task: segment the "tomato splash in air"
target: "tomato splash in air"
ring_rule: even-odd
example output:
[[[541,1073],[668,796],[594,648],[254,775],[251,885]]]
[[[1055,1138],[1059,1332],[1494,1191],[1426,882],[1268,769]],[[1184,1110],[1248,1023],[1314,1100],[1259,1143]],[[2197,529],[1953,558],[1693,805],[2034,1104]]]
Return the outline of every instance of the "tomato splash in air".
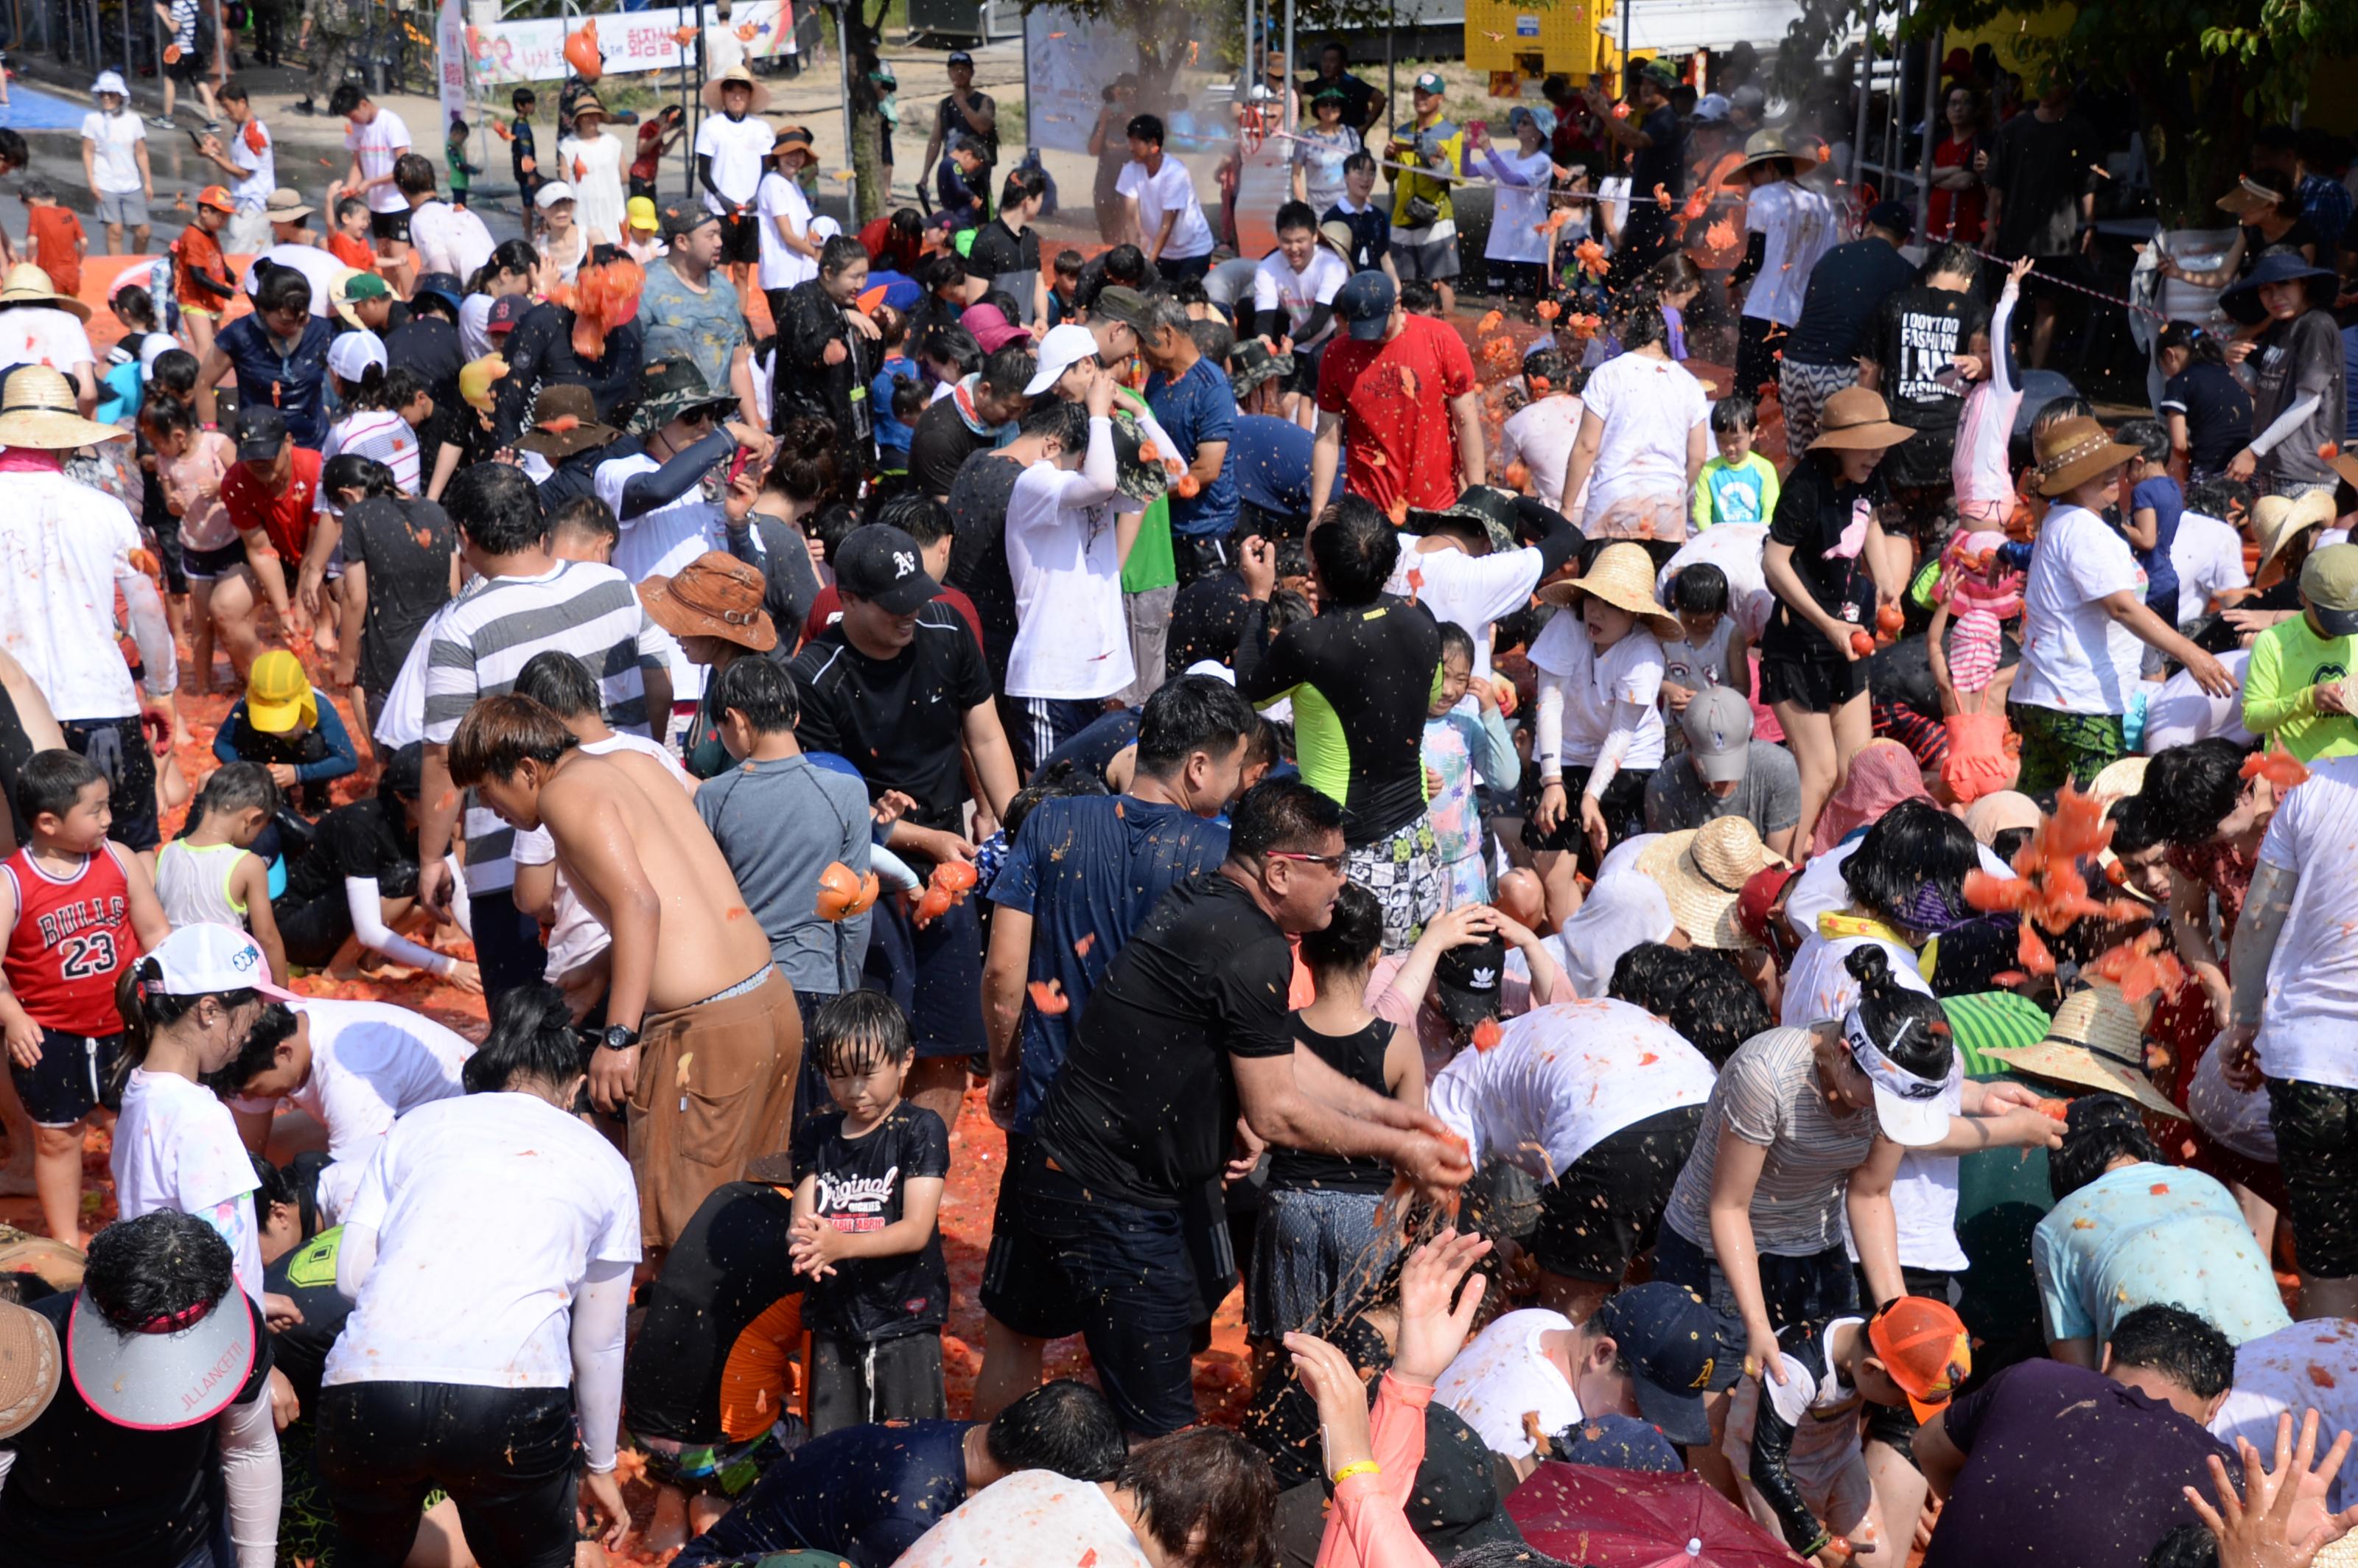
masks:
[[[1060,980],[1053,979],[1031,982],[1026,989],[1035,1010],[1044,1016],[1059,1016],[1069,1011],[1070,1001],[1064,992]]]

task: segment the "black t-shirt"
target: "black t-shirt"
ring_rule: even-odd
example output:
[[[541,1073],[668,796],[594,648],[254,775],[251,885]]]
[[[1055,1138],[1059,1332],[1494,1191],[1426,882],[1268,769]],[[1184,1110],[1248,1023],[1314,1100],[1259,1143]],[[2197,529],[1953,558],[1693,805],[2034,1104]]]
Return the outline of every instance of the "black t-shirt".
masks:
[[[1833,615],[1871,629],[1877,595],[1861,547],[1847,556],[1836,554],[1847,532],[1884,504],[1887,493],[1880,470],[1855,486],[1833,478],[1820,460],[1805,456],[1788,477],[1769,527],[1768,540],[1793,546],[1791,565],[1818,604]],[[1762,640],[1764,653],[1831,664],[1843,658],[1818,629],[1779,599],[1771,614]]]
[[[1293,955],[1282,933],[1241,885],[1217,870],[1174,886],[1108,968],[1075,1030],[1072,1053],[1035,1124],[1035,1136],[1064,1170],[1085,1186],[1122,1203],[1167,1210],[1218,1175],[1238,1110],[1229,1056],[1282,1056],[1294,1049],[1286,1011]]]
[[[449,600],[449,564],[457,546],[455,529],[436,502],[378,496],[347,509],[342,522],[345,561],[365,568],[366,606],[357,671],[363,690],[381,695],[389,692],[426,622]]]
[[[341,1236],[341,1226],[329,1228],[265,1268],[265,1292],[289,1296],[302,1312],[302,1321],[272,1336],[275,1364],[289,1379],[305,1416],[314,1413],[319,1393],[325,1361],[354,1304],[336,1288],[335,1273]]]
[[[2307,215],[2297,218],[2282,236],[2271,241],[2256,224],[2241,225],[2240,232],[2245,245],[2238,265],[2238,278],[2248,276],[2260,257],[2269,249],[2312,247],[2310,254],[2320,265],[2331,265],[2334,246],[2329,243]]]
[[[1180,589],[1174,600],[1166,645],[1166,676],[1176,676],[1192,665],[1207,659],[1226,664],[1232,660],[1250,601],[1239,571],[1233,568],[1199,578]]]
[[[703,1446],[728,1439],[724,1404],[758,1397],[726,1376],[733,1355],[745,1345],[749,1360],[764,1358],[761,1342],[784,1342],[779,1356],[787,1360],[799,1354],[801,1276],[795,1274],[789,1256],[792,1194],[769,1184],[747,1181],[726,1184],[707,1196],[664,1260],[659,1274],[639,1295],[645,1315],[630,1345],[624,1373],[624,1401],[633,1433]],[[762,1427],[783,1411],[782,1390],[771,1390]]]
[[[923,410],[912,429],[908,470],[911,481],[921,493],[946,497],[962,465],[974,454],[992,449],[993,436],[973,432],[957,407],[954,395],[936,398]]]
[[[809,1550],[838,1554],[858,1568],[887,1568],[968,1497],[963,1442],[971,1423],[945,1419],[855,1425],[812,1439],[767,1468],[747,1498],[674,1559],[674,1568],[752,1562],[771,1553]]]
[[[2181,414],[2187,426],[2190,468],[2200,474],[2222,470],[2233,456],[2249,443],[2253,434],[2253,398],[2225,365],[2196,361],[2168,382],[2158,412]]]
[[[417,315],[384,337],[389,369],[407,369],[426,384],[434,401],[434,412],[417,429],[422,476],[431,477],[442,446],[456,443],[463,451],[478,425],[476,412],[465,404],[459,392],[458,378],[465,360],[456,327],[436,315]]]
[[[2000,194],[1999,222],[1992,249],[2002,257],[2064,255],[2075,252],[2080,222],[2080,200],[2093,189],[2104,155],[2103,142],[2091,124],[2073,113],[2050,122],[2026,112],[2001,126],[1986,179]]]
[[[382,796],[373,795],[330,811],[319,822],[310,848],[288,864],[285,896],[305,902],[323,896],[341,897],[345,878],[384,880],[395,868],[407,867],[414,872],[418,850],[415,831],[407,827],[397,806],[388,804]]]
[[[155,1564],[161,1568],[182,1563],[211,1537],[227,1503],[217,1458],[215,1420],[168,1431],[139,1431],[112,1423],[87,1404],[67,1376],[40,1418],[0,1445],[16,1455],[0,1497],[0,1563],[12,1568],[54,1568],[62,1563]],[[244,1404],[261,1396],[272,1365],[270,1336],[252,1299],[233,1285],[229,1311],[242,1305],[252,1316],[256,1355],[231,1404]],[[62,1351],[75,1292],[59,1292],[33,1303],[27,1308],[49,1319]]]
[[[1019,630],[1016,604],[1006,546],[1005,517],[1014,485],[1024,465],[977,450],[959,465],[946,490],[954,533],[951,557],[945,575],[947,584],[966,593],[981,621],[986,654],[993,689],[1003,687],[1011,646]]]
[[[920,827],[957,831],[966,794],[961,766],[962,723],[967,712],[993,696],[982,657],[962,616],[939,599],[919,609],[912,643],[890,659],[872,659],[851,645],[839,621],[807,643],[791,665],[802,708],[796,732],[805,750],[836,752],[860,771],[874,799],[889,789],[901,789],[917,803],[909,818]]]
[[[1919,284],[1887,297],[1878,312],[1874,333],[1866,347],[1868,357],[1882,369],[1880,389],[1894,421],[1920,431],[1953,432],[1962,414],[1963,384],[1952,365],[1956,356],[1969,352],[1976,336],[1987,333],[1989,310],[1974,294]]]
[[[1268,1184],[1271,1191],[1314,1189],[1336,1192],[1375,1194],[1387,1191],[1395,1174],[1388,1162],[1367,1157],[1344,1157],[1279,1147],[1271,1151]],[[1293,1039],[1347,1078],[1380,1096],[1389,1096],[1384,1069],[1386,1054],[1393,1039],[1395,1025],[1380,1018],[1348,1036],[1328,1036],[1311,1029],[1296,1013],[1292,1022]]]
[[[1684,195],[1687,174],[1683,130],[1676,111],[1666,104],[1647,114],[1639,128],[1650,139],[1651,145],[1636,150],[1631,158],[1631,189],[1634,199],[1633,211],[1652,196],[1658,186],[1673,197]]]
[[[967,260],[968,276],[992,279],[1011,273],[1038,274],[1040,264],[1040,245],[1037,231],[1028,226],[1019,236],[1001,216],[981,226],[971,243]],[[1018,296],[1018,305],[1027,311],[1031,306],[1029,292]]]
[[[1784,356],[1788,362],[1814,365],[1845,365],[1863,351],[1885,299],[1915,281],[1917,270],[1890,243],[1872,237],[1838,245],[1823,255],[1811,272],[1801,315],[1784,343]]]
[[[1085,261],[1076,284],[1076,305],[1083,310],[1093,308],[1098,295],[1104,287],[1122,281],[1108,277],[1107,260],[1112,252],[1107,250]],[[1127,286],[1141,291],[1160,286],[1162,279],[1159,270],[1152,261],[1142,261],[1142,273],[1140,278]]]
[[[962,98],[955,92],[943,97],[936,105],[936,124],[945,157],[958,135],[971,135],[982,145],[984,164],[994,167],[999,160],[999,135],[994,114],[993,129],[986,132],[976,127],[970,116],[995,112],[996,104],[990,95],[972,90]]]
[[[1311,107],[1319,92],[1328,90],[1339,90],[1345,97],[1341,124],[1353,129],[1365,130],[1369,122],[1375,91],[1372,85],[1347,70],[1338,78],[1331,80],[1317,76],[1303,77],[1298,83],[1299,96],[1305,116],[1315,118]]]
[[[949,1166],[947,1130],[935,1112],[904,1101],[873,1128],[857,1139],[844,1135],[845,1112],[831,1110],[812,1116],[798,1128],[791,1142],[794,1170],[815,1180],[817,1216],[842,1232],[878,1232],[903,1218],[907,1182],[914,1178],[946,1178]],[[811,1331],[865,1344],[938,1329],[946,1322],[948,1284],[937,1225],[920,1249],[884,1257],[840,1260],[831,1274],[807,1282],[804,1318]]]

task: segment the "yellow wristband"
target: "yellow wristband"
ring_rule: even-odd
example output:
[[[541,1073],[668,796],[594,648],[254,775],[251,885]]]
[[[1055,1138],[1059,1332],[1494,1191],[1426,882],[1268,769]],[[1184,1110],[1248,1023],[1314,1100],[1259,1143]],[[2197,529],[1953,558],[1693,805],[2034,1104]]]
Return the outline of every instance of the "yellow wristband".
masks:
[[[1350,1477],[1359,1475],[1380,1475],[1380,1465],[1371,1459],[1353,1462],[1341,1466],[1332,1476],[1333,1483],[1337,1487]]]

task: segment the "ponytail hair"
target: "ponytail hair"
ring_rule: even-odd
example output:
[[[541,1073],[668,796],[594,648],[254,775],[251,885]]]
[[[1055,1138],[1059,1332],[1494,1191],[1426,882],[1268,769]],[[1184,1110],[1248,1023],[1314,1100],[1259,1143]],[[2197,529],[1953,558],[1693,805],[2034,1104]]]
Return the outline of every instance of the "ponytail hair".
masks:
[[[1955,1060],[1952,1033],[1937,1000],[1927,992],[1903,986],[1891,968],[1887,954],[1880,945],[1867,942],[1844,957],[1844,968],[1857,984],[1857,998],[1854,1009],[1870,1038],[1894,1063],[1918,1077],[1938,1081],[1947,1078]]]
[[[224,1009],[235,1009],[263,1000],[262,994],[247,987],[221,992],[183,995],[168,993],[161,989],[162,968],[153,955],[145,955],[122,968],[116,982],[116,1002],[124,1031],[114,1071],[114,1087],[119,1091],[132,1070],[142,1066],[157,1033],[171,1026],[194,1011],[209,995],[217,999]]]
[[[468,1094],[516,1091],[535,1081],[557,1088],[583,1073],[582,1043],[573,1025],[569,1004],[558,988],[543,980],[507,991],[492,1005],[490,1034],[462,1067],[462,1083]]]

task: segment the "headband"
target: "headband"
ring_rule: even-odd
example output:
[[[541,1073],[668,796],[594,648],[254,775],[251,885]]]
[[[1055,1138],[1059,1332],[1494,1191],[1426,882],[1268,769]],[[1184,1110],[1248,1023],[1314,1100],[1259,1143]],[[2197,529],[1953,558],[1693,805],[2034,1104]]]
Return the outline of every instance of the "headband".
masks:
[[[1875,1086],[1906,1101],[1929,1101],[1941,1097],[1946,1086],[1945,1081],[1922,1078],[1898,1065],[1872,1038],[1856,1006],[1844,1014],[1841,1027],[1855,1063]],[[1901,1024],[1899,1039],[1918,1022],[1911,1018]]]

